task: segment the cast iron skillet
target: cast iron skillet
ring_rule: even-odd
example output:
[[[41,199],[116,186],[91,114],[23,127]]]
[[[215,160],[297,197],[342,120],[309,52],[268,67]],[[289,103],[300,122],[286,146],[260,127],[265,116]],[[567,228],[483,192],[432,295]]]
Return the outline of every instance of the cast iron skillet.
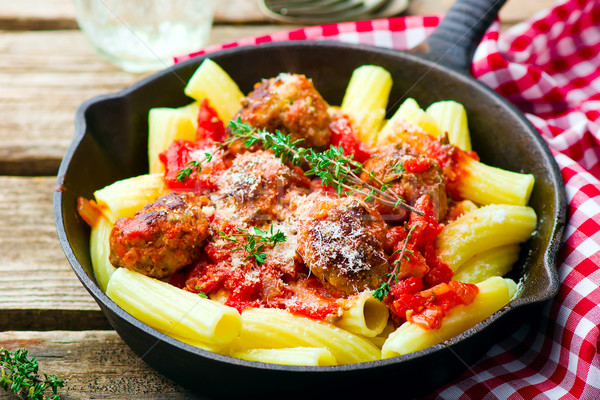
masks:
[[[195,58],[158,73],[118,93],[89,100],[81,105],[76,114],[75,137],[64,158],[58,174],[58,190],[54,195],[54,211],[59,238],[68,259],[78,277],[126,343],[147,363],[176,382],[210,397],[301,397],[377,395],[390,390],[398,397],[428,392],[455,377],[473,363],[519,322],[519,316],[553,297],[559,286],[555,261],[565,223],[565,195],[560,173],[550,152],[538,133],[522,114],[494,92],[468,76],[470,62],[474,49],[504,1],[466,0],[456,3],[432,37],[412,52],[401,52],[364,46],[322,42],[289,42],[230,49],[210,54],[211,58],[231,74],[244,93],[248,93],[255,82],[285,72],[303,73],[312,78],[317,88],[330,104],[339,104],[352,71],[363,63],[381,65],[392,73],[394,84],[390,98],[398,104],[407,97],[414,97],[424,107],[437,100],[452,99],[464,104],[468,112],[473,146],[485,163],[507,169],[535,174],[536,182],[530,204],[536,210],[539,220],[537,234],[526,244],[511,277],[522,280],[520,295],[506,307],[485,321],[445,343],[408,355],[374,362],[332,367],[307,367],[272,365],[229,358],[189,346],[156,331],[125,313],[101,291],[94,281],[89,251],[89,229],[77,214],[75,201],[79,195],[91,199],[93,191],[117,180],[147,173],[147,113],[151,107],[178,107],[191,102],[183,93],[183,87],[204,57]]]

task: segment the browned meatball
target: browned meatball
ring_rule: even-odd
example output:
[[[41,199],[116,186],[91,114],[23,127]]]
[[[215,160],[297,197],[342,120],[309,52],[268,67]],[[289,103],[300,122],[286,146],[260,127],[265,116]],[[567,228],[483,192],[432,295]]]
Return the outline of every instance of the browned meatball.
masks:
[[[426,194],[430,196],[438,214],[438,220],[443,218],[447,209],[447,196],[446,196],[444,175],[437,161],[422,155],[414,155],[408,150],[399,145],[393,145],[381,149],[365,162],[364,171],[361,178],[379,188],[382,183],[390,185],[390,190],[400,196],[410,205],[414,205],[418,198]],[[377,208],[385,218],[393,218],[394,214],[401,219],[404,215],[404,209],[381,205]],[[372,172],[376,180],[370,178],[368,172]]]
[[[311,80],[302,75],[282,73],[275,78],[269,79],[257,84],[252,92],[244,99],[242,108],[238,115],[245,122],[259,129],[265,129],[272,133],[278,130],[285,134],[291,134],[293,140],[304,139],[302,143],[303,147],[312,147],[323,148],[329,146],[331,134],[329,126],[331,121],[328,111],[328,105],[315,88]]]
[[[120,218],[115,224],[110,235],[110,262],[117,267],[123,267],[156,278],[164,278],[174,273],[195,260],[202,245],[208,234],[208,221],[201,208],[209,203],[205,197],[197,197],[191,193],[170,193],[149,204],[139,211],[132,217]]]
[[[241,153],[233,161],[231,167],[220,176],[217,182],[218,190],[211,196],[216,206],[216,216],[220,219],[244,222],[255,221],[267,221],[284,219],[288,211],[289,197],[298,191],[307,191],[310,185],[310,181],[300,169],[288,166],[270,152],[266,151]]]
[[[386,225],[379,214],[360,199],[354,197],[334,198],[313,194],[306,198],[304,203],[297,210],[298,224],[298,252],[312,272],[321,282],[347,294],[355,294],[365,290],[375,289],[381,281],[380,277],[388,271],[388,262],[383,249],[386,235]]]

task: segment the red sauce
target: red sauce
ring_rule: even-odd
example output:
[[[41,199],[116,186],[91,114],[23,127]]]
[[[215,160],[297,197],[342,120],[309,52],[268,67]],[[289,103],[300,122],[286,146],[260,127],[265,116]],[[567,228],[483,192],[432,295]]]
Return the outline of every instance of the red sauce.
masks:
[[[77,199],[77,207],[78,213],[85,222],[91,227],[95,227],[99,220],[102,216],[102,212],[99,205],[93,200],[88,200],[80,196]]]
[[[340,146],[344,149],[344,153],[353,155],[354,159],[362,163],[368,159],[371,155],[371,150],[365,143],[359,140],[357,134],[352,127],[350,121],[346,115],[340,115],[335,117],[330,124],[331,136],[331,145],[336,146]]]
[[[421,173],[427,171],[431,167],[431,163],[430,159],[424,158],[408,158],[403,164],[404,169],[408,172],[415,173]]]
[[[166,170],[164,179],[168,188],[178,191],[194,191],[199,192],[216,189],[215,183],[215,177],[227,168],[219,154],[214,152],[214,147],[216,143],[225,141],[226,135],[225,128],[216,111],[209,104],[205,98],[200,105],[197,119],[198,127],[195,141],[184,140],[180,139],[172,142],[165,152],[158,155]],[[178,171],[191,166],[187,163],[193,160],[201,162],[203,170],[194,172],[185,180],[178,179]],[[206,161],[205,151],[210,151],[213,159],[210,163]]]
[[[171,143],[167,150],[159,155],[159,158],[165,167],[164,181],[169,189],[177,191],[193,191],[201,193],[207,190],[213,190],[217,188],[215,183],[218,176],[227,169],[227,166],[219,153],[212,153],[212,161],[209,162],[203,161],[200,172],[193,172],[187,179],[183,180],[178,179],[178,174],[182,169],[190,167],[189,162],[193,160],[200,161],[205,160],[205,151],[209,151],[202,143],[179,139]]]
[[[201,103],[197,120],[198,124],[198,128],[196,137],[196,141],[200,144],[201,148],[209,147],[216,142],[223,142],[226,137],[224,124],[219,118],[217,113],[209,104],[208,100],[204,99]]]
[[[211,240],[205,246],[203,255],[197,263],[176,274],[171,279],[169,283],[194,293],[202,292],[208,295],[223,291],[227,294],[226,305],[236,308],[239,312],[252,307],[261,307],[285,309],[295,314],[321,320],[334,315],[340,309],[337,301],[340,297],[323,286],[302,264],[292,271],[267,258],[266,263],[259,266],[252,260],[241,261],[240,253],[234,250],[240,245],[222,240]],[[240,233],[234,225],[227,223],[216,223],[216,227],[229,234]]]
[[[446,283],[441,283],[429,289],[421,290],[422,284],[418,278],[413,277],[400,282],[392,287],[392,295],[391,310],[400,318],[417,324],[426,329],[438,329],[441,325],[442,318],[446,315],[449,310],[458,305],[471,303],[474,299],[478,292],[477,286],[473,284],[464,283],[453,281]]]
[[[295,314],[321,320],[336,313],[339,308],[337,301],[340,297],[334,295],[329,291],[312,275],[307,275],[307,271],[300,273],[293,279],[279,269],[277,265],[268,261],[259,268],[251,261],[239,265],[237,261],[235,267],[232,258],[232,249],[227,246],[223,247],[211,242],[205,248],[207,252],[207,257],[192,267],[177,274],[172,278],[170,282],[191,292],[210,294],[225,290],[228,295],[225,304],[235,308],[241,312],[250,307],[262,307],[286,309]]]
[[[478,292],[477,285],[459,283],[450,280],[454,272],[436,257],[434,247],[437,235],[442,231],[444,225],[438,222],[432,202],[428,196],[423,196],[415,203],[415,208],[423,212],[423,216],[412,213],[406,227],[394,227],[388,231],[387,243],[396,254],[391,258],[390,263],[395,262],[399,258],[407,240],[406,250],[400,263],[400,281],[392,286],[390,296],[386,300],[392,312],[400,322],[407,320],[417,323],[426,328],[436,329],[440,326],[441,320],[448,310],[457,305],[470,303]]]

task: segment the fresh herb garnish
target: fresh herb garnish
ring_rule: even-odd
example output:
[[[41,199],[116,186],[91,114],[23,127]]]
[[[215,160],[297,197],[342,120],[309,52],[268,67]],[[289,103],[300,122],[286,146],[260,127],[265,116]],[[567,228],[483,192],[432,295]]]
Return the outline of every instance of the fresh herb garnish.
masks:
[[[264,231],[256,227],[252,227],[253,232],[242,228],[236,227],[242,233],[236,234],[229,234],[222,231],[218,231],[219,236],[232,242],[243,246],[232,250],[235,251],[246,251],[249,255],[243,261],[253,258],[258,265],[266,263],[266,255],[263,251],[265,244],[275,245],[286,241],[286,235],[278,229],[275,233],[271,224],[270,230]],[[242,240],[244,237],[245,241]]]
[[[390,168],[393,172],[395,172],[399,174],[401,174],[404,172],[404,168],[403,161],[397,161],[397,162],[393,164]]]
[[[194,174],[199,174],[202,169],[202,163],[211,161],[213,156],[210,152],[205,152],[204,157],[200,160],[192,160],[185,164],[189,166],[182,169],[177,172],[176,176],[176,180],[180,182],[185,182]]]
[[[306,148],[298,146],[303,139],[293,141],[290,135],[285,135],[279,131],[272,133],[265,130],[258,130],[238,119],[230,121],[229,126],[232,136],[230,140],[241,139],[245,141],[246,148],[260,142],[266,150],[272,150],[276,156],[285,162],[290,162],[294,165],[299,166],[305,164],[310,168],[304,174],[319,176],[324,185],[332,187],[339,195],[357,193],[362,194],[367,201],[375,199],[382,203],[396,207],[403,207],[420,215],[424,214],[410,206],[399,196],[392,192],[388,192],[372,185],[370,181],[375,180],[381,186],[386,189],[390,187],[386,185],[369,172],[369,182],[365,182],[358,176],[363,170],[362,164],[346,154],[341,146],[332,146],[326,151],[319,153],[310,148]]]
[[[63,387],[65,383],[64,379],[59,379],[54,375],[43,374],[43,377],[39,372],[39,366],[35,357],[28,358],[28,351],[25,349],[18,349],[13,352],[9,351],[3,347],[0,347],[0,369],[1,373],[0,384],[6,391],[12,391],[22,400],[28,399],[35,400],[60,400],[60,396],[57,392],[59,387]],[[53,395],[50,398],[45,395],[47,389],[51,390]]]
[[[377,300],[382,301],[391,291],[391,284],[397,283],[399,279],[397,272],[399,266],[403,258],[410,260],[409,255],[414,256],[413,250],[407,249],[408,243],[412,235],[412,232],[416,229],[417,225],[416,223],[415,225],[411,226],[408,233],[403,245],[402,249],[398,249],[392,253],[392,256],[399,253],[398,258],[393,262],[394,267],[392,272],[381,275],[380,278],[383,279],[387,277],[389,279],[386,281],[381,283],[374,291],[373,295]]]

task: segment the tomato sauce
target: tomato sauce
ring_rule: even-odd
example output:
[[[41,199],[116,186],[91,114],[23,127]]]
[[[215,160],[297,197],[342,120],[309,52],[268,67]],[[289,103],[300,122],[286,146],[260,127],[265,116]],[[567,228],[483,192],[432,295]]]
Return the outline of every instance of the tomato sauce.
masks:
[[[344,150],[345,154],[353,155],[354,159],[362,163],[370,157],[371,153],[371,149],[363,142],[359,140],[357,134],[352,127],[349,118],[343,114],[334,118],[330,125],[331,133],[331,146],[341,146]]]
[[[292,313],[318,319],[336,318],[340,311],[340,301],[344,296],[320,282],[300,260],[283,265],[267,257],[265,262],[259,265],[252,257],[246,257],[241,244],[226,240],[215,234],[217,230],[226,235],[240,234],[240,230],[234,224],[209,218],[213,233],[204,246],[198,260],[192,265],[174,274],[169,283],[191,292],[220,296],[226,304],[240,311],[252,307],[265,307],[286,309]],[[404,225],[388,227],[385,248],[389,257],[390,270],[395,266],[397,278],[390,282],[390,291],[385,300],[396,322],[411,321],[429,329],[439,328],[443,316],[453,307],[471,302],[477,293],[477,286],[450,281],[454,272],[436,257],[434,247],[437,236],[445,226],[438,221],[436,210],[429,195],[422,195],[413,206],[424,214],[412,213]],[[217,114],[206,101],[200,104],[196,141],[176,140],[159,156],[165,167],[165,183],[172,190],[201,192],[216,190],[216,179],[230,167],[215,143],[226,140],[227,132]],[[476,158],[476,155],[462,151],[428,135],[407,135],[403,140],[417,152],[430,158],[409,158],[402,166],[409,173],[423,173],[431,168],[432,159],[439,163],[445,175],[447,188],[452,194],[458,181],[466,172],[461,166],[467,158]],[[364,162],[372,155],[373,150],[359,140],[347,116],[337,115],[330,124],[332,146],[340,146],[357,161]],[[192,171],[184,180],[179,174],[194,161],[201,161],[201,169]],[[310,191],[331,192],[332,188],[323,186],[317,178],[310,183]],[[211,160],[206,159],[205,152],[211,152]]]
[[[453,307],[460,304],[468,304],[472,301],[478,290],[476,285],[455,282],[451,280],[453,272],[447,265],[438,260],[435,254],[434,246],[437,235],[441,232],[444,226],[437,221],[433,204],[428,196],[422,196],[415,205],[416,209],[423,212],[422,216],[413,212],[407,224],[409,230],[405,227],[394,227],[388,231],[387,242],[394,252],[390,262],[394,263],[399,261],[401,266],[400,280],[391,287],[390,296],[386,301],[390,307],[391,312],[401,321],[408,320],[417,323],[424,328],[435,329],[439,328],[443,316]],[[403,259],[399,260],[400,255]]]
[[[453,281],[446,283],[441,283],[429,289],[424,290],[420,290],[419,278],[414,277],[409,279],[408,283],[401,282],[392,288],[392,292],[393,300],[391,304],[391,309],[397,316],[406,320],[417,324],[426,329],[438,329],[441,325],[442,319],[448,312],[451,308],[464,304],[470,304],[474,299],[478,292],[477,286],[473,284],[464,283]]]
[[[217,142],[224,142],[226,137],[225,127],[223,123],[220,119],[217,113],[209,104],[208,99],[203,99],[200,105],[197,121],[198,125],[196,140],[202,148],[208,147],[213,145]]]

